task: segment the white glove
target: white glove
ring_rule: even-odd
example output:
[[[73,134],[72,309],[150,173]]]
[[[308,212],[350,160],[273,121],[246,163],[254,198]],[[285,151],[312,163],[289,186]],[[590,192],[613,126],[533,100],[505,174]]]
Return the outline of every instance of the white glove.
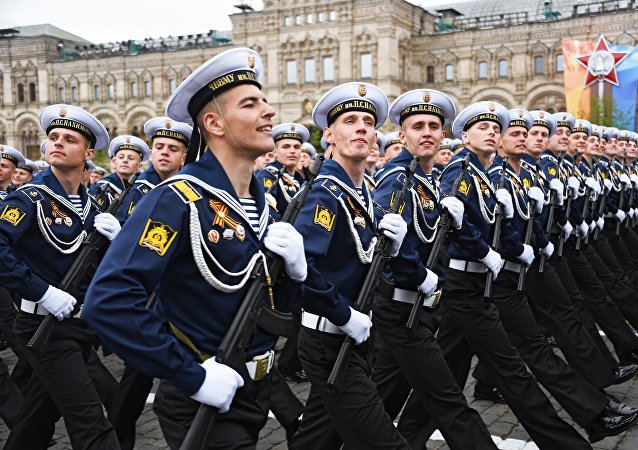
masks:
[[[514,213],[511,195],[506,189],[503,188],[496,190],[495,195],[498,202],[502,205],[505,218],[510,219],[512,218]]]
[[[541,214],[544,205],[545,195],[541,189],[536,186],[532,186],[528,191],[528,196],[535,201],[535,210],[536,214]]]
[[[216,407],[221,413],[228,412],[236,391],[244,385],[244,380],[235,370],[223,364],[219,363],[213,358],[209,358],[200,365],[206,372],[205,379],[199,389],[191,398],[201,403]]]
[[[434,292],[438,284],[439,279],[437,274],[426,268],[427,273],[426,277],[422,283],[418,286],[418,290],[424,293],[426,297],[430,297]]]
[[[603,230],[605,223],[603,218],[601,217],[596,221],[596,225],[599,229],[601,231]]]
[[[77,301],[72,295],[55,287],[50,285],[45,293],[37,303],[41,305],[59,321],[70,316]]]
[[[522,263],[528,266],[532,263],[535,258],[534,252],[532,247],[530,245],[524,244],[523,243],[524,248],[523,252],[519,255],[517,257],[521,262]]]
[[[593,232],[596,227],[596,223],[595,221],[591,221],[588,225],[590,235]]]
[[[564,196],[564,186],[562,182],[556,178],[554,178],[550,180],[550,189],[555,191],[556,193],[556,198],[558,206],[563,204]]]
[[[634,188],[638,188],[638,175],[636,174],[631,174],[629,177],[633,184]]]
[[[307,267],[304,249],[303,237],[290,223],[277,222],[268,226],[267,232],[264,240],[264,244],[266,248],[283,258],[285,265],[285,270],[289,277],[295,281],[302,282],[306,279],[307,273]]]
[[[452,219],[452,224],[455,229],[461,229],[464,212],[464,205],[459,199],[455,197],[450,196],[443,198],[440,202],[441,206],[449,212]]]
[[[570,176],[567,180],[568,192],[570,195],[572,199],[576,199],[578,195],[578,191],[580,188],[580,182],[576,177],[572,176]]]
[[[632,218],[636,216],[636,209],[632,208],[629,209],[628,217]]]
[[[587,177],[585,180],[585,185],[590,188],[593,193],[597,196],[601,193],[601,187],[598,181],[591,177]]]
[[[617,219],[618,221],[622,223],[625,219],[626,218],[626,214],[623,210],[619,209],[618,209],[616,213],[614,215]]]
[[[96,215],[94,221],[94,226],[99,233],[106,237],[109,241],[113,241],[120,231],[121,230],[121,226],[119,222],[112,214],[108,213],[101,213]]]
[[[351,316],[347,323],[339,327],[343,331],[354,340],[357,345],[358,345],[367,340],[370,335],[370,328],[373,326],[369,316],[350,308],[351,312]]]
[[[569,221],[568,221],[562,226],[564,238],[565,240],[568,239],[571,234],[573,230],[573,226],[571,225]]]
[[[275,198],[272,194],[268,193],[265,194],[267,204],[271,206],[274,210],[275,208],[276,210],[277,202]]]
[[[613,185],[612,184],[611,180],[610,180],[606,178],[604,179],[603,180],[604,187],[605,189],[605,193],[607,193],[611,191]]]
[[[554,244],[551,242],[549,242],[545,247],[541,249],[542,252],[548,260],[552,255],[554,251]]]
[[[384,230],[384,235],[393,242],[390,249],[389,256],[393,257],[397,256],[403,240],[407,232],[407,224],[399,214],[385,214],[379,222],[379,228]]]
[[[589,227],[585,221],[582,222],[582,223],[578,225],[578,233],[580,236],[580,237],[584,239],[587,235],[589,231]]]
[[[628,175],[623,173],[619,177],[620,182],[624,184],[625,185],[624,188],[626,190],[630,188],[631,186],[631,181]]]
[[[482,261],[493,274],[493,279],[496,279],[498,275],[504,264],[504,262],[501,257],[499,253],[490,248],[487,254],[484,258],[480,259],[481,263]]]

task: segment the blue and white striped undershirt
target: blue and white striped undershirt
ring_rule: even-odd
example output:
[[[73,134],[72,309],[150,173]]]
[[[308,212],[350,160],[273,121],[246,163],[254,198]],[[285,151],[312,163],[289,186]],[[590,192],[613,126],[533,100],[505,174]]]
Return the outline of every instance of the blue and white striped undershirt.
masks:
[[[83,210],[83,206],[82,202],[81,197],[80,195],[74,195],[68,194],[68,196],[71,202],[80,216],[82,215]]]
[[[259,215],[255,199],[253,198],[245,198],[239,197],[239,200],[249,220],[250,226],[258,235],[259,231]]]
[[[363,205],[366,205],[365,196],[364,198],[363,191],[363,186],[358,186],[360,187],[355,187],[355,189]]]

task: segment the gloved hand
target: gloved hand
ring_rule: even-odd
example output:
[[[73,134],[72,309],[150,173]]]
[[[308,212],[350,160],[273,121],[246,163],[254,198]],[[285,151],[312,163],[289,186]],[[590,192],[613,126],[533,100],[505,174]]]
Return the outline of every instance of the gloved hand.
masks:
[[[567,240],[571,234],[573,230],[573,226],[571,225],[569,221],[567,221],[562,227],[563,231],[564,239]]]
[[[554,178],[550,180],[550,189],[556,192],[556,197],[557,203],[558,205],[562,205],[564,200],[564,186],[562,182],[556,178]]]
[[[108,213],[101,213],[96,215],[94,221],[94,226],[99,233],[106,237],[109,241],[113,241],[120,231],[121,230],[121,226],[119,222],[112,214]]]
[[[223,364],[219,363],[213,358],[209,358],[200,365],[206,372],[204,381],[198,390],[191,398],[201,403],[216,407],[222,413],[227,412],[229,409],[237,389],[241,388],[244,384],[243,378],[233,369]]]
[[[631,174],[629,177],[633,184],[634,188],[638,188],[638,175],[636,174]]]
[[[536,214],[541,214],[544,204],[545,196],[542,190],[536,186],[532,186],[528,191],[528,196],[535,201],[535,210]]]
[[[580,182],[576,177],[572,176],[570,176],[567,180],[568,192],[572,199],[576,199],[578,195],[578,191],[580,188]]]
[[[580,237],[584,239],[587,235],[589,231],[589,227],[585,221],[578,225],[578,233],[580,236]]]
[[[631,181],[628,175],[623,173],[619,177],[620,182],[623,184],[624,184],[624,190],[626,190],[630,188],[631,186]]]
[[[343,331],[354,340],[357,345],[358,345],[367,340],[370,335],[370,328],[373,326],[369,316],[350,308],[351,312],[351,316],[347,323],[339,327]]]
[[[522,263],[528,266],[532,263],[535,258],[534,252],[532,247],[530,245],[524,244],[523,243],[524,248],[523,252],[519,255],[517,257],[521,262]]]
[[[290,223],[276,222],[268,226],[264,242],[265,247],[283,258],[285,265],[285,270],[289,277],[295,281],[302,282],[306,279],[307,273],[307,267],[304,249],[303,237]]]
[[[384,235],[393,242],[391,246],[389,256],[393,257],[397,256],[403,240],[407,232],[407,224],[399,214],[385,214],[379,222],[379,228],[384,230]]]
[[[441,206],[447,210],[450,214],[452,220],[452,224],[455,229],[460,229],[462,225],[463,218],[464,212],[464,205],[459,199],[455,197],[450,196],[443,198],[440,202]]]
[[[480,259],[492,273],[494,279],[496,279],[498,275],[504,264],[504,262],[501,257],[499,253],[490,248],[487,254],[484,258]]]
[[[277,203],[276,199],[275,198],[272,194],[268,193],[265,194],[267,204],[270,205],[271,208],[276,209]]]
[[[605,178],[604,180],[603,178],[604,189],[604,193],[607,193],[611,191],[613,185],[610,179]]]
[[[502,205],[504,216],[505,218],[510,219],[513,217],[514,212],[511,195],[506,189],[502,188],[496,190],[495,195],[498,202]]]
[[[589,224],[588,222],[589,233],[591,234],[594,230],[596,227],[596,222],[592,220]]]
[[[626,218],[626,214],[623,210],[619,209],[618,209],[616,213],[614,215],[617,219],[618,221],[622,223],[625,219]]]
[[[599,229],[601,231],[603,230],[605,223],[603,218],[601,217],[596,221],[596,225]]]
[[[434,292],[438,284],[438,275],[430,270],[431,269],[426,269],[427,273],[426,277],[422,283],[418,286],[418,290],[424,293],[426,297],[430,297]]]
[[[636,213],[636,209],[634,208],[630,208],[628,213],[628,217],[631,218],[635,217]]]
[[[50,285],[44,295],[36,302],[41,305],[59,321],[70,316],[77,301],[73,296],[62,290]]]
[[[541,249],[542,252],[548,260],[552,255],[554,251],[554,244],[551,242],[549,242],[546,246]]]
[[[601,191],[601,187],[599,182],[597,181],[592,177],[586,177],[585,182],[586,186],[590,188],[591,190],[595,195],[596,196],[600,195]]]

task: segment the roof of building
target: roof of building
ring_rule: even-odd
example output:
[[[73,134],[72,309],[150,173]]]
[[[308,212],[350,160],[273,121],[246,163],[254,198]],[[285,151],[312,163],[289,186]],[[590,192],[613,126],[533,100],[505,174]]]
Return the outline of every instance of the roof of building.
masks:
[[[85,39],[61,29],[51,24],[40,24],[36,25],[17,26],[6,30],[8,31],[15,30],[16,34],[11,33],[15,37],[25,37],[50,36],[62,40],[74,42],[82,44],[91,44],[91,42]],[[0,30],[1,34],[4,30]]]

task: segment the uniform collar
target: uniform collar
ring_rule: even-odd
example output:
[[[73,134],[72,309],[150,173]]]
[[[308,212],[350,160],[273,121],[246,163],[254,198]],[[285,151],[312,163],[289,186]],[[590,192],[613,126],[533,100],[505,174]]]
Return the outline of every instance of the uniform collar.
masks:
[[[150,166],[141,174],[137,180],[138,181],[145,180],[154,185],[157,185],[161,183],[161,180],[158,174],[152,165],[148,165]]]
[[[115,186],[121,190],[122,190],[124,189],[124,185],[121,179],[117,173],[115,172],[114,172],[98,181],[98,184],[105,183],[109,183]]]

